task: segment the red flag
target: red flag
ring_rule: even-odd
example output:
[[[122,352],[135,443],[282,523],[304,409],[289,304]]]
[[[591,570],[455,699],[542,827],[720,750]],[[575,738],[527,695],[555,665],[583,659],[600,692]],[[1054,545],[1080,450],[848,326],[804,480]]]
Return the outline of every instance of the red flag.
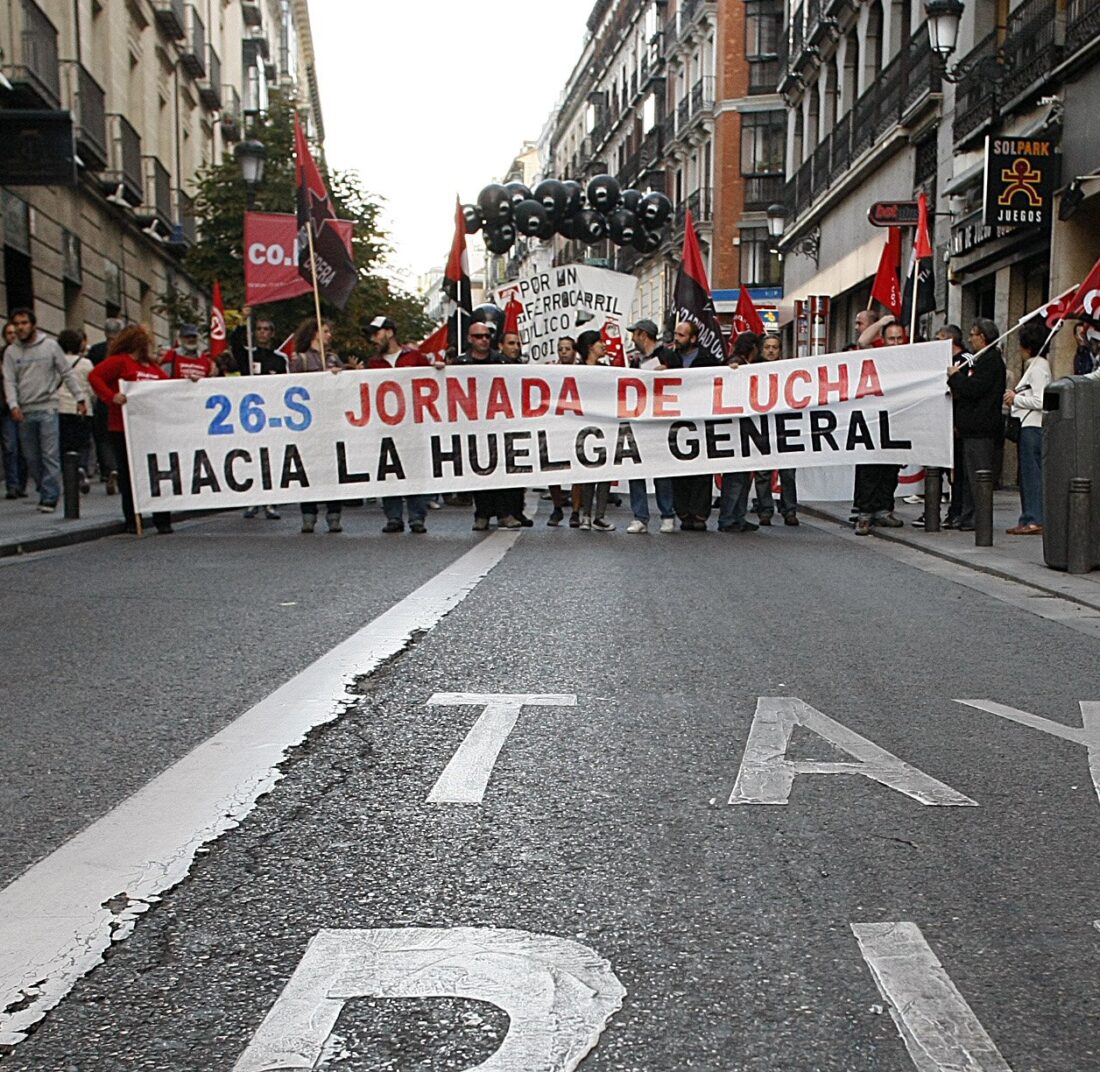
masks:
[[[725,364],[727,356],[724,333],[716,313],[707,275],[700,251],[691,213],[687,210],[685,218],[685,228],[682,261],[676,276],[673,292],[673,314],[676,322],[685,321],[694,323],[698,329],[698,344],[701,350],[710,354],[718,364]]]
[[[512,297],[508,301],[505,306],[504,313],[504,324],[502,334],[519,333],[519,318],[523,311],[523,306],[516,298]]]
[[[295,350],[295,336],[292,332],[274,351],[286,357],[288,361],[294,356]]]
[[[209,356],[216,361],[226,350],[228,345],[223,302],[220,281],[216,280],[213,286],[210,331],[210,343]]]
[[[765,330],[763,322],[757,310],[747,287],[742,285],[739,290],[739,296],[733,320],[733,327],[736,334],[746,331],[750,331],[758,335],[763,335]]]
[[[342,310],[359,277],[353,257],[348,252],[339,233],[334,209],[323,180],[310,152],[307,141],[296,112],[295,118],[296,173],[299,274]],[[312,252],[309,238],[312,231]]]
[[[444,275],[443,290],[447,299],[447,319],[449,327],[449,344],[459,352],[464,350],[466,343],[466,332],[472,310],[472,294],[466,246],[466,227],[461,204],[456,195],[455,231]]]
[[[934,271],[934,257],[930,239],[927,198],[922,192],[918,199],[918,221],[910,265],[903,291],[901,320],[908,330],[914,325],[917,317],[934,311],[936,307]]]
[[[930,239],[928,216],[928,207],[926,194],[922,192],[918,198],[918,222],[914,250],[914,255],[918,260],[933,257],[933,251]]]
[[[445,361],[448,344],[448,324],[445,322],[418,345],[417,349],[432,361]]]
[[[1086,319],[1092,321],[1100,321],[1100,260],[1098,260],[1069,302],[1065,318]]]
[[[620,367],[626,367],[628,363],[626,357],[621,330],[617,322],[608,319],[603,325],[600,331],[601,339],[605,345],[607,358],[610,365]]]
[[[313,286],[300,275],[297,257],[297,225],[295,216],[288,214],[260,213],[250,212],[245,214],[245,262],[246,303],[255,306],[289,299],[311,292]],[[335,224],[350,258],[352,253],[353,221],[337,220]]]
[[[901,254],[901,229],[896,227],[890,227],[871,292],[871,297],[879,302],[897,318],[901,317],[902,307],[902,292],[899,278]]]

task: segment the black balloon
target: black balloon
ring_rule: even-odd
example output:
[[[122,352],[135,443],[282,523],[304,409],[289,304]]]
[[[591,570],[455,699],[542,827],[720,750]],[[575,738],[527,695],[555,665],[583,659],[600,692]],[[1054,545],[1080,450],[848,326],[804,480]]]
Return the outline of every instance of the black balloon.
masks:
[[[617,180],[609,175],[600,175],[592,179],[587,186],[586,194],[589,205],[602,212],[607,213],[613,210],[617,207],[620,195],[620,186]]]
[[[511,248],[515,241],[516,235],[516,228],[510,223],[502,223],[485,229],[484,239],[487,249],[494,254],[504,254]]]
[[[505,321],[505,315],[502,309],[491,303],[485,303],[474,308],[470,317],[470,323],[484,323],[490,325],[494,332],[493,344],[498,343]]]
[[[552,239],[555,233],[556,227],[554,221],[548,213],[545,221],[536,233],[536,237],[544,241]]]
[[[584,193],[583,189],[580,183],[574,180],[564,180],[562,184],[565,188],[567,197],[565,211],[565,215],[570,216],[581,210],[583,201]]]
[[[602,214],[593,209],[583,209],[575,215],[576,237],[590,245],[595,244],[607,236],[607,222]]]
[[[518,204],[523,201],[532,199],[532,191],[522,182],[514,181],[506,184],[504,188],[508,193],[513,208]]]
[[[478,206],[467,204],[461,206],[465,229],[467,234],[474,234],[478,232],[482,225],[481,217],[477,207]]]
[[[673,208],[672,203],[665,194],[657,192],[650,192],[643,197],[637,211],[640,218],[647,227],[654,228],[662,226],[669,218]]]
[[[632,243],[633,247],[643,253],[653,253],[660,247],[663,239],[660,231],[652,229],[639,225],[633,237]]]
[[[488,185],[482,189],[477,198],[477,206],[482,219],[488,226],[507,222],[511,219],[512,203],[509,191],[502,185],[493,183]]]
[[[533,192],[533,198],[545,208],[552,220],[557,221],[565,214],[568,198],[568,194],[565,184],[555,179],[545,179],[536,186]]]
[[[621,192],[619,200],[619,206],[636,213],[643,196],[640,191],[631,188]]]
[[[621,246],[632,242],[639,227],[637,218],[633,212],[623,208],[618,208],[609,214],[607,219],[609,235],[614,243]]]
[[[558,221],[556,230],[559,235],[569,240],[577,238],[577,226],[576,215],[567,215]]]
[[[532,199],[517,202],[513,207],[513,221],[517,234],[529,236],[537,236],[549,220],[549,214],[541,203]]]

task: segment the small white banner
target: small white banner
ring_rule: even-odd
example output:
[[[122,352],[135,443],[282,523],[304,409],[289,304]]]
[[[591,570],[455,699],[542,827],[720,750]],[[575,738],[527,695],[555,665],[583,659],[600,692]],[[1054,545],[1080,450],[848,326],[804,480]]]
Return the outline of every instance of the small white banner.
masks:
[[[135,498],[139,510],[181,510],[441,492],[765,469],[834,466],[861,463],[951,465],[952,421],[945,377],[950,358],[949,343],[937,342],[748,366],[655,372],[597,366],[470,366],[133,383],[124,409]]]
[[[518,320],[523,352],[532,363],[556,362],[558,339],[564,336],[576,337],[583,330],[599,330],[608,324],[616,324],[622,332],[629,314],[639,281],[633,275],[585,265],[564,265],[539,272],[502,285],[493,293],[493,301],[503,309],[511,299],[523,306]]]

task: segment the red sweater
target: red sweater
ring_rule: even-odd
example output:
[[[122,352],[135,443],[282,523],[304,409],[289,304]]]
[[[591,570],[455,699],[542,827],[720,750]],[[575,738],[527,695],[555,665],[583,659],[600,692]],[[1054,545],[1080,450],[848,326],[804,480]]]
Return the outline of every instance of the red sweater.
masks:
[[[89,384],[100,399],[109,404],[108,423],[108,430],[114,432],[124,432],[122,406],[114,403],[113,399],[120,389],[120,381],[132,382],[143,380],[163,380],[169,377],[158,365],[139,363],[131,354],[119,353],[106,358],[92,369],[88,378]]]

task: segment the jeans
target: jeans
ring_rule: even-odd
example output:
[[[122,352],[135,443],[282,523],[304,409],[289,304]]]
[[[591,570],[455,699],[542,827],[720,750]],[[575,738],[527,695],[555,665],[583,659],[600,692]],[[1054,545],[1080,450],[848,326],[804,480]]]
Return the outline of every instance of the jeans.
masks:
[[[410,523],[416,521],[424,522],[428,508],[429,495],[411,495],[409,496],[382,496],[381,503],[384,514],[388,520],[403,522],[403,507],[407,502],[408,519]]]
[[[27,466],[19,443],[19,426],[6,412],[2,419],[2,436],[5,483],[8,491],[22,491],[27,481]]]
[[[780,484],[780,513],[785,517],[798,511],[795,469],[780,469],[778,472]],[[775,507],[772,491],[772,471],[768,472],[757,472],[755,480],[755,490],[759,505],[759,516],[764,517],[774,515]]]
[[[647,489],[647,482],[643,479],[629,480],[629,492],[631,509],[635,519],[647,523],[650,517]],[[670,519],[676,516],[673,505],[672,482],[671,478],[654,478],[655,494],[658,510],[662,519]]]
[[[1019,459],[1021,511],[1019,525],[1043,525],[1042,465],[1043,461],[1043,433],[1041,427],[1022,427],[1018,447]]]
[[[60,497],[61,490],[60,467],[60,437],[58,415],[55,411],[36,410],[24,413],[24,418],[19,428],[19,438],[28,469],[38,488],[40,503],[55,505]]]
[[[718,527],[720,531],[742,525],[746,518],[749,490],[752,483],[752,474],[748,472],[723,473],[719,508]]]
[[[581,513],[588,516],[594,520],[603,518],[606,511],[611,484],[607,482],[600,482],[596,483],[586,483],[581,486]]]

